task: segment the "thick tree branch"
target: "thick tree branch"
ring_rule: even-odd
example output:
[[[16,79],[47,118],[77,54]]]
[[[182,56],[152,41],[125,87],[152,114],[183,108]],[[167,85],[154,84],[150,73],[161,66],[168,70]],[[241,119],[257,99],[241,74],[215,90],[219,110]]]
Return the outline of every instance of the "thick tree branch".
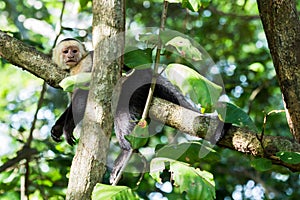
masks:
[[[38,77],[46,81],[50,85],[54,87],[59,87],[58,84],[60,81],[68,75],[66,72],[60,69],[54,64],[49,56],[42,53],[38,51],[33,47],[29,46],[18,40],[1,31],[0,32],[0,56],[9,62],[23,69],[28,71]]]
[[[300,23],[299,16],[296,9],[296,0],[257,0],[261,18],[268,42],[274,65],[281,90],[282,91],[285,104],[288,123],[292,134],[297,141],[300,142],[300,75]]]
[[[18,151],[16,157],[13,158],[7,161],[1,166],[0,167],[0,173],[11,167],[12,167],[18,164],[21,160],[26,159],[30,159],[34,156],[39,153],[37,150],[38,149],[31,148],[27,145],[24,145],[22,149]]]
[[[257,134],[247,129],[232,126],[226,133],[226,134],[218,143],[218,145],[244,153],[250,154],[255,156],[264,157],[270,159],[275,163],[286,167],[293,171],[300,171],[300,165],[290,165],[281,161],[275,156],[276,152],[283,151],[300,152],[300,144],[296,142],[293,142],[286,138],[278,136],[264,136],[262,141],[258,140]],[[0,36],[6,37],[6,40],[1,37],[0,42],[0,53],[7,52],[3,57],[9,61],[19,64],[16,65],[31,72],[33,71],[36,76],[48,81],[53,87],[63,78],[62,75],[66,72],[60,72],[51,61],[49,57],[28,46],[0,31]],[[215,115],[203,115],[183,108],[160,99],[154,98],[150,111],[150,115],[168,125],[194,136],[202,138],[207,138],[207,132],[209,128],[214,130],[219,122]],[[14,50],[11,48],[19,48],[19,46],[24,46],[23,50],[25,55],[31,54],[30,55],[38,58],[37,60],[33,60],[34,64],[29,63],[26,66],[19,56],[15,56],[15,58],[11,58],[15,54],[8,52]],[[35,70],[35,66],[43,66],[43,70]],[[49,67],[53,70],[45,70],[44,67]],[[9,45],[10,42],[15,44],[13,45]],[[59,78],[55,78],[57,74]],[[52,79],[48,77],[53,77]]]
[[[284,166],[293,171],[300,171],[300,164],[294,165],[285,163],[275,156],[276,153],[281,151],[296,152],[300,152],[300,144],[292,141],[288,138],[277,136],[265,136],[261,138],[261,135],[248,129],[234,126],[231,126],[226,132],[217,145],[248,154],[259,157],[263,157],[272,160],[273,163]],[[201,138],[207,138],[207,133],[214,132],[211,130],[216,130],[219,123],[219,121],[216,115],[211,115],[201,114],[184,108],[166,101],[158,98],[154,98],[150,111],[150,116],[185,133]]]

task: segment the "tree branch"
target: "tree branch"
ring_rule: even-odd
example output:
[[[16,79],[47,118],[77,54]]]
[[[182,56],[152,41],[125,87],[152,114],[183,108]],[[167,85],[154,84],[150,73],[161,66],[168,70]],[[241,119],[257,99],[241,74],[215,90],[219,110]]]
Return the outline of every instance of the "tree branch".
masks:
[[[288,138],[277,136],[264,136],[262,141],[259,140],[256,133],[247,129],[233,126],[226,132],[224,137],[217,143],[220,146],[256,156],[268,158],[273,161],[273,163],[284,166],[293,171],[300,171],[300,165],[293,165],[285,163],[280,160],[275,156],[276,152],[283,151],[300,152],[300,144],[292,141]],[[0,54],[9,61],[19,64],[16,65],[24,69],[28,69],[29,73],[33,71],[36,76],[48,81],[52,86],[56,86],[66,73],[56,68],[54,64],[52,64],[50,58],[42,53],[32,48],[0,31]],[[212,115],[202,114],[189,110],[158,98],[154,98],[151,106],[149,115],[164,123],[181,131],[200,138],[205,138],[209,128],[214,130],[219,122],[216,116]],[[39,59],[31,61],[35,64],[30,63],[26,65],[29,61],[23,62],[21,57],[17,56],[13,58],[14,53],[10,53],[9,51],[18,52],[13,50],[13,48],[23,49],[23,55],[29,55]],[[42,66],[43,70],[35,70],[35,66]],[[45,70],[46,67],[50,67],[51,70]],[[15,44],[13,45],[9,45],[10,42]]]
[[[293,171],[300,171],[300,164],[293,165],[285,163],[275,156],[277,152],[283,151],[294,152],[300,152],[300,144],[292,141],[288,138],[279,136],[265,136],[261,139],[260,135],[248,129],[234,126],[231,126],[220,141],[218,141],[217,145],[248,154],[259,157],[263,157],[271,160],[275,164],[281,165],[286,167]],[[168,125],[188,134],[201,138],[207,138],[207,133],[214,132],[210,130],[216,130],[219,123],[219,121],[216,115],[208,114],[202,114],[192,111],[158,98],[154,98],[150,111],[150,116]]]
[[[12,64],[21,68],[25,70],[46,81],[50,85],[54,87],[59,87],[59,82],[69,74],[59,68],[54,64],[49,56],[42,53],[38,51],[33,47],[29,46],[18,40],[1,31],[0,32],[0,56]]]

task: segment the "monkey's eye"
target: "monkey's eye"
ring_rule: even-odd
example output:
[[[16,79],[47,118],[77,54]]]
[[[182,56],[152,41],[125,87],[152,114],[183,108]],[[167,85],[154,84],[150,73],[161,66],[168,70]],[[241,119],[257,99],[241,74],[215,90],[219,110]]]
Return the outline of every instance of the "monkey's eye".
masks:
[[[76,50],[71,51],[74,53],[75,53],[79,52]]]
[[[68,50],[64,50],[63,53],[66,54],[68,53]]]

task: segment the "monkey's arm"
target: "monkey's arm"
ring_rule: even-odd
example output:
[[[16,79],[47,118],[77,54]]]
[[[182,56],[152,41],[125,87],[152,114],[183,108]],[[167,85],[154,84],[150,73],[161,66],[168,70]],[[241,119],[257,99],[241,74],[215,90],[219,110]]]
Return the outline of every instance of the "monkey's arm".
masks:
[[[64,133],[67,137],[71,138],[68,141],[69,144],[72,145],[75,143],[72,140],[74,138],[72,133],[75,126],[72,113],[72,104],[70,104],[64,112],[59,118],[54,125],[51,130],[51,136],[55,142],[60,142],[63,140],[60,138]],[[69,137],[70,133],[72,136]],[[71,143],[69,142],[70,140],[71,139]]]
[[[64,134],[68,143],[68,144],[73,145],[76,143],[76,139],[73,134],[73,132],[76,126],[83,118],[85,110],[87,99],[88,94],[88,90],[76,89],[73,94],[72,97],[72,101],[71,103],[64,112],[59,118],[54,125],[51,130],[51,135],[53,139],[57,142],[61,142],[61,141],[60,137]]]

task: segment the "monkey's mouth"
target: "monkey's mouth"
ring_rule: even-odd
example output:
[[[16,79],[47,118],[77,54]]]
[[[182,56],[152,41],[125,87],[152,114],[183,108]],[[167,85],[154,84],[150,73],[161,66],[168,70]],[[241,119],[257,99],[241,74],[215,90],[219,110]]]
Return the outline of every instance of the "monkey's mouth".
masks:
[[[73,65],[77,64],[77,61],[75,60],[67,60],[66,63],[68,65]]]

